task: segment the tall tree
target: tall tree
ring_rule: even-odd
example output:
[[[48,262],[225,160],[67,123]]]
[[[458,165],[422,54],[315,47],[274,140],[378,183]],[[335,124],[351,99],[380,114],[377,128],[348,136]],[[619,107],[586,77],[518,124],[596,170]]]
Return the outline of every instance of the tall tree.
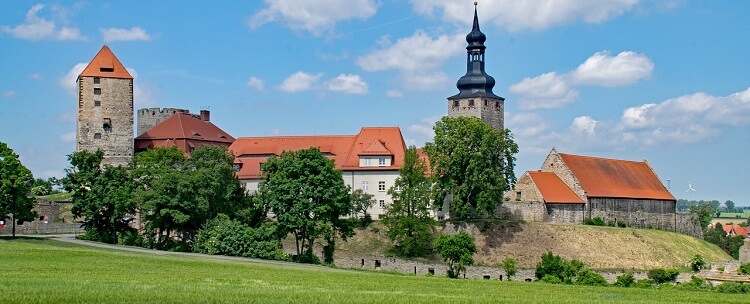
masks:
[[[468,233],[462,231],[455,235],[447,235],[443,234],[438,237],[435,242],[435,249],[445,261],[449,262],[448,276],[452,278],[458,278],[463,271],[465,275],[466,267],[474,264],[473,255],[477,250],[476,244]]]
[[[514,172],[515,156],[519,151],[508,129],[499,132],[475,117],[443,117],[434,127],[435,134],[434,143],[426,143],[425,151],[429,157],[433,176],[435,176],[437,189],[434,196],[435,202],[441,202],[450,197],[450,215],[458,219],[494,217],[496,209],[501,202],[503,194],[513,186],[516,180]]]
[[[729,200],[725,201],[725,207],[726,205],[727,212],[734,212],[735,207],[735,203],[733,201]]]
[[[388,236],[393,243],[393,250],[397,255],[407,257],[418,257],[426,255],[430,252],[433,239],[434,228],[436,224],[430,213],[431,207],[431,181],[427,176],[427,166],[424,160],[419,157],[416,147],[412,146],[407,149],[404,158],[404,164],[399,171],[400,175],[396,180],[392,188],[388,192],[393,199],[393,203],[387,208],[383,221],[388,231]]]
[[[344,238],[352,234],[353,226],[341,217],[352,214],[352,206],[348,189],[343,182],[341,172],[335,169],[333,160],[329,160],[316,148],[295,151],[285,151],[278,157],[271,157],[263,166],[263,176],[258,190],[258,194],[262,200],[266,202],[274,214],[279,225],[280,232],[285,235],[291,233],[295,238],[297,260],[303,262],[314,262],[313,245],[316,238],[323,237],[326,241],[326,248],[332,255],[335,244],[335,235]]]
[[[16,231],[16,222],[21,221],[30,221],[34,219],[36,214],[32,209],[34,206],[34,200],[30,197],[31,193],[31,188],[34,181],[31,171],[24,166],[20,161],[18,155],[14,153],[12,149],[8,147],[6,143],[0,142],[0,219],[10,219],[12,223],[12,236],[15,237]]]
[[[133,185],[129,169],[119,166],[100,166],[103,156],[101,150],[94,152],[83,150],[72,154],[68,156],[71,168],[66,169],[67,176],[63,179],[63,184],[66,190],[72,193],[73,206],[72,212],[75,216],[84,218],[83,225],[88,237],[94,240],[110,243],[117,243],[119,233],[131,231],[127,224],[128,218],[136,211],[132,196]]]
[[[353,208],[352,216],[357,216],[360,212],[362,213],[361,226],[364,227],[368,226],[372,221],[371,215],[367,212],[375,203],[374,195],[366,193],[361,189],[354,189],[351,194],[351,200]]]

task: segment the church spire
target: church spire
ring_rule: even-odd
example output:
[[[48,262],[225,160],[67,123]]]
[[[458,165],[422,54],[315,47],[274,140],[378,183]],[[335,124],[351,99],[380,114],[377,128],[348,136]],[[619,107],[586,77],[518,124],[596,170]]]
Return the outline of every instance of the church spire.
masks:
[[[475,3],[474,17],[472,31],[466,36],[467,46],[467,73],[457,81],[457,87],[460,93],[448,98],[451,99],[472,97],[489,97],[503,99],[492,92],[495,82],[494,78],[488,75],[485,71],[485,51],[486,47],[484,43],[486,40],[486,35],[481,32],[477,12],[477,3]]]

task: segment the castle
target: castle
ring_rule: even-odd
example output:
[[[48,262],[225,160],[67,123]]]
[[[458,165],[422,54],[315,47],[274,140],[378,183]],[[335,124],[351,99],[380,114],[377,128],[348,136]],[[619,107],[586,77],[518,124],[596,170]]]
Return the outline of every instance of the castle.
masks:
[[[128,164],[134,153],[157,147],[176,146],[187,154],[198,146],[207,145],[227,146],[235,155],[235,165],[238,177],[249,192],[256,191],[260,178],[260,166],[270,157],[286,151],[315,147],[335,161],[336,168],[342,171],[345,184],[373,195],[378,203],[369,212],[377,219],[393,201],[387,193],[399,175],[406,144],[398,127],[364,127],[357,135],[243,137],[236,139],[211,123],[209,111],[203,110],[196,116],[181,108],[151,108],[138,110],[137,138],[133,139],[133,78],[105,44],[78,78],[79,100],[76,151],[102,149],[105,164]],[[701,231],[689,225],[691,218],[683,218],[675,213],[675,199],[661,183],[647,162],[634,162],[558,153],[554,148],[539,172],[525,172],[505,197],[501,212],[514,214],[524,220],[576,224],[597,216],[609,222],[644,228],[650,227],[696,235]],[[448,117],[464,116],[477,117],[498,131],[504,129],[504,99],[493,92],[495,80],[485,72],[486,35],[481,32],[475,6],[472,29],[466,37],[467,71],[456,83],[459,93],[448,98]],[[449,215],[448,204],[434,214],[440,220]]]

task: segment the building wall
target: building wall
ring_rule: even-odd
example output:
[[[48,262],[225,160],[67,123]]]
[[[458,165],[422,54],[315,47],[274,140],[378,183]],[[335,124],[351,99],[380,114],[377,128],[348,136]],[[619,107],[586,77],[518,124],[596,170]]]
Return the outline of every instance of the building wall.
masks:
[[[137,110],[137,133],[136,137],[141,135],[155,126],[159,124],[168,118],[177,113],[184,113],[189,114],[189,110],[174,108],[145,108]]]
[[[652,228],[670,231],[676,231],[676,214],[675,209],[676,205],[676,201],[631,199],[607,198],[590,198],[591,211],[591,218],[600,217],[606,222],[612,222],[625,221],[629,227],[646,228]]]
[[[536,186],[528,173],[524,173],[517,181],[513,189],[509,190],[504,196],[504,200],[514,201],[537,202],[545,202],[540,192]]]
[[[546,209],[545,222],[567,224],[579,224],[583,223],[584,219],[584,204],[545,204]]]
[[[516,201],[512,200],[503,202],[498,208],[496,215],[501,218],[504,218],[516,220],[521,220],[527,222],[545,222],[546,210],[544,202],[534,201]]]
[[[76,151],[87,150],[93,152],[100,148],[104,153],[103,164],[120,165],[128,164],[132,160],[133,154],[133,79],[101,78],[99,84],[94,84],[94,77],[80,77],[78,84],[79,90],[76,141],[77,139]],[[103,124],[105,115],[111,119],[111,128],[105,129]],[[101,89],[101,94],[95,94],[95,89]],[[98,107],[96,101],[100,102]]]
[[[491,126],[496,130],[501,131],[504,127],[504,119],[503,115],[504,105],[504,101],[496,98],[484,98],[478,97],[476,98],[466,98],[450,100],[448,102],[448,113],[449,117],[467,116],[480,118],[484,122]],[[458,101],[459,105],[455,106],[453,101]],[[471,100],[474,102],[474,106],[469,106]]]
[[[584,218],[590,218],[589,209],[589,202],[587,198],[586,192],[580,184],[580,183],[570,169],[565,164],[554,148],[551,153],[547,157],[541,168],[541,172],[553,172],[578,196],[585,202],[584,211]]]
[[[700,239],[703,239],[703,230],[697,218],[697,215],[689,213],[676,213],[676,218],[675,222],[676,224],[676,228],[675,232],[693,236]]]
[[[362,167],[381,167],[380,162],[379,164],[381,157],[385,162],[385,164],[381,166],[384,167],[390,167],[392,164],[392,156],[360,156],[359,159],[359,166]]]

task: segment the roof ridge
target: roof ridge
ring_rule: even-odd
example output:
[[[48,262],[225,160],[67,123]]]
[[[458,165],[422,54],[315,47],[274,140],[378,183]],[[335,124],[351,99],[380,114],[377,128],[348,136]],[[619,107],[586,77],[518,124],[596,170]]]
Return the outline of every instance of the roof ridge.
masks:
[[[558,155],[563,155],[577,157],[595,159],[607,160],[623,162],[644,163],[648,163],[644,161],[625,160],[621,159],[603,157],[591,156],[574,154],[566,153],[559,153],[558,151]]]

